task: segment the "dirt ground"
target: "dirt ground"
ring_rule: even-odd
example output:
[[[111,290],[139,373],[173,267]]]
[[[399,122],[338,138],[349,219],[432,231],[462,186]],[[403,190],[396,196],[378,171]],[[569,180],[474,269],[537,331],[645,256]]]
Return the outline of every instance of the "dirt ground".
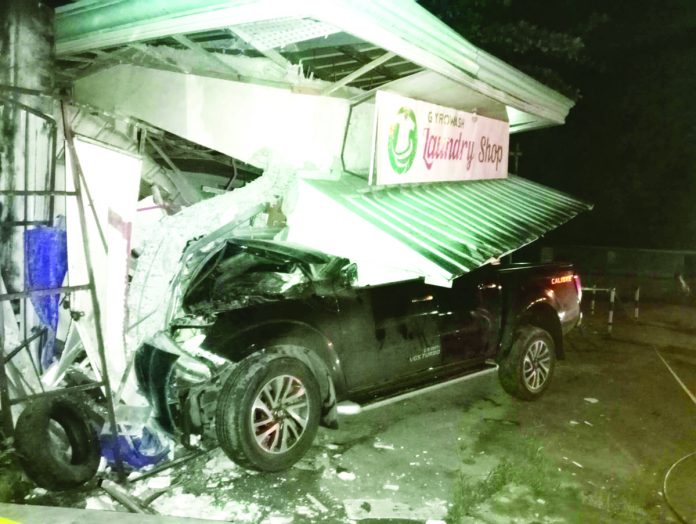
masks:
[[[601,308],[566,338],[566,359],[559,364],[553,384],[543,399],[529,404],[511,398],[503,392],[494,373],[357,416],[342,418],[340,430],[322,430],[307,458],[287,472],[275,475],[252,474],[231,464],[219,450],[173,470],[130,486],[128,490],[142,498],[166,488],[151,506],[163,514],[244,522],[436,522],[471,523],[678,522],[662,495],[664,475],[674,462],[696,449],[696,406],[660,359],[660,354],[690,390],[696,394],[696,308],[687,306],[643,305],[639,322],[635,323],[623,309],[617,312],[613,335],[606,337],[606,312]],[[69,505],[90,508],[123,509],[98,491],[58,498],[35,490],[24,503]],[[692,481],[675,478],[674,502],[687,514],[696,517],[685,490],[694,493]]]

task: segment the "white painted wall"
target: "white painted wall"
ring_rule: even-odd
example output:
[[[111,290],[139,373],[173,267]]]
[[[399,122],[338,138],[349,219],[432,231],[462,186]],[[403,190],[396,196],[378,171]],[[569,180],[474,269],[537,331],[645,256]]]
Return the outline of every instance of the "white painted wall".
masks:
[[[346,135],[346,146],[343,156],[344,164],[346,171],[357,173],[366,174],[369,172],[370,164],[372,157],[372,145],[374,140],[375,108],[374,100],[370,100],[354,106],[350,118],[350,123]]]
[[[197,143],[264,169],[270,166],[286,166],[289,170],[298,169],[327,172],[338,165],[348,111],[348,102],[343,99],[307,94],[293,93],[291,90],[127,65],[119,65],[78,80],[75,84],[75,97],[78,102],[88,104],[126,116],[131,116]]]
[[[377,285],[423,277],[431,283],[449,287],[450,274],[396,239],[341,205],[305,181],[299,180],[293,208],[288,214],[288,241],[315,249],[332,255],[345,257],[358,265],[358,286]]]

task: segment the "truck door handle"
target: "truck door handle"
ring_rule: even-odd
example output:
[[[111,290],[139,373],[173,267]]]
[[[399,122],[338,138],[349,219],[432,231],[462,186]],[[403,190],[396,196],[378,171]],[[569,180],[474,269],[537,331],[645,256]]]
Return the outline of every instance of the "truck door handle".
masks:
[[[479,290],[488,289],[493,289],[498,287],[499,286],[495,283],[487,283],[485,284],[478,284],[478,288]]]
[[[413,303],[416,303],[432,301],[434,297],[431,295],[426,295],[418,298],[414,298],[410,301]]]

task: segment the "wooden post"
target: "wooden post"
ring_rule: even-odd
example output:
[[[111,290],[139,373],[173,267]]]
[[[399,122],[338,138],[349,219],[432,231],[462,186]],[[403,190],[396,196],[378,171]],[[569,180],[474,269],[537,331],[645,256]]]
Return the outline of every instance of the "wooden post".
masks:
[[[613,318],[615,298],[616,292],[615,288],[610,288],[610,303],[608,316],[608,320],[607,331],[610,336],[612,334],[613,324]]]
[[[591,315],[594,315],[595,311],[595,305],[596,289],[596,285],[592,285],[592,295],[590,307],[590,311]]]
[[[634,319],[637,320],[639,319],[639,305],[640,291],[640,287],[635,288],[634,301]]]

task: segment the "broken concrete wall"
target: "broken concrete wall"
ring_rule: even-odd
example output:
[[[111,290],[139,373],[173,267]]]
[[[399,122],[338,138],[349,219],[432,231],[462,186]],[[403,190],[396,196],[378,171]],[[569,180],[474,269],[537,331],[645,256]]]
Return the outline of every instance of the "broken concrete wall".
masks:
[[[172,295],[177,276],[183,265],[182,254],[188,242],[209,234],[222,226],[240,221],[241,228],[250,224],[249,215],[265,205],[283,199],[295,185],[295,177],[288,169],[275,171],[270,171],[242,188],[195,204],[174,215],[162,218],[156,233],[144,247],[144,251],[139,258],[130,286],[128,298],[129,326],[126,336],[126,344],[130,354],[152,335],[165,328],[168,314],[175,313],[168,309],[177,301]]]

